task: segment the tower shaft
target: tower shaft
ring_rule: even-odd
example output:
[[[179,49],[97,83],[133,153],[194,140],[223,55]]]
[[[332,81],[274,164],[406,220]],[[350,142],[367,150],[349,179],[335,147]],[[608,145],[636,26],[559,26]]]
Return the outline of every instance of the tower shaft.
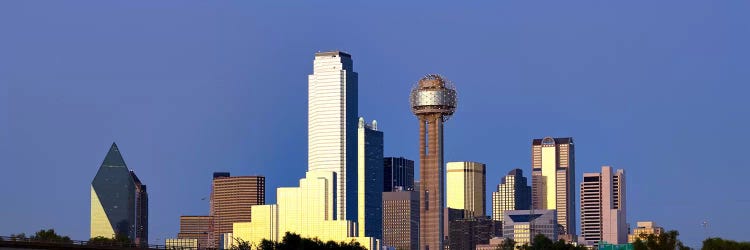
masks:
[[[439,113],[426,114],[419,115],[420,127],[420,185],[419,189],[420,203],[420,249],[425,250],[439,250],[443,249],[443,229],[444,185],[443,146],[443,114]]]

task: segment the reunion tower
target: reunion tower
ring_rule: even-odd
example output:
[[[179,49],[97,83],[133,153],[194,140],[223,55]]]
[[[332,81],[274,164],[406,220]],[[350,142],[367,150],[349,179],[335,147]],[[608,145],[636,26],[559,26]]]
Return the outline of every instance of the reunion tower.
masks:
[[[410,101],[412,112],[418,117],[420,125],[420,182],[419,186],[420,208],[419,244],[421,250],[443,250],[443,236],[444,180],[443,139],[443,125],[453,114],[457,105],[457,97],[455,87],[447,80],[438,74],[430,74],[419,80],[415,87],[411,90]]]

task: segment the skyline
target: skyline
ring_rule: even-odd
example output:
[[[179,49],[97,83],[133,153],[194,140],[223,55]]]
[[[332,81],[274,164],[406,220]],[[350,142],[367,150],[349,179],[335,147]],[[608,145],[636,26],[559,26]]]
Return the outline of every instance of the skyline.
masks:
[[[380,121],[385,132],[385,155],[417,159],[414,134],[417,124],[408,109],[407,91],[423,74],[437,72],[456,82],[462,100],[454,119],[446,124],[445,161],[479,161],[487,164],[487,185],[497,185],[506,172],[516,167],[530,173],[529,139],[546,136],[574,137],[578,143],[576,188],[583,172],[595,172],[601,164],[628,170],[629,218],[631,225],[637,220],[653,220],[665,228],[681,230],[681,238],[693,247],[705,237],[699,222],[708,218],[712,235],[741,240],[748,234],[737,222],[748,216],[741,213],[750,204],[724,194],[721,190],[743,190],[741,175],[748,173],[736,156],[743,152],[731,143],[748,139],[741,129],[747,127],[745,87],[738,85],[750,79],[740,63],[748,54],[746,33],[728,33],[740,29],[738,6],[687,2],[695,9],[670,12],[672,19],[659,21],[659,11],[672,10],[668,4],[655,3],[656,10],[637,10],[626,4],[589,6],[606,13],[584,13],[584,19],[523,5],[514,7],[554,17],[535,22],[503,9],[497,20],[470,13],[488,13],[480,9],[457,10],[458,19],[417,13],[423,21],[397,29],[405,38],[395,39],[385,35],[382,27],[395,27],[413,7],[395,13],[396,21],[383,20],[385,26],[367,25],[375,16],[363,12],[345,13],[348,17],[364,16],[354,24],[369,27],[372,35],[351,31],[352,37],[324,36],[294,43],[312,29],[298,21],[277,24],[289,32],[269,30],[245,20],[247,9],[234,10],[232,5],[209,5],[210,9],[226,16],[199,16],[211,24],[232,24],[223,29],[188,22],[196,10],[185,6],[171,12],[177,21],[157,19],[158,10],[131,8],[120,13],[105,4],[94,4],[112,16],[106,17],[63,6],[44,7],[35,12],[3,14],[1,18],[30,17],[29,28],[49,32],[31,35],[13,27],[9,39],[1,42],[3,48],[14,47],[0,63],[0,83],[10,83],[8,95],[8,121],[0,147],[4,166],[12,166],[0,181],[25,192],[10,192],[10,199],[19,201],[5,209],[25,221],[3,216],[0,234],[36,231],[45,225],[80,239],[88,227],[70,222],[85,219],[86,189],[104,153],[104,147],[116,140],[130,166],[149,187],[152,217],[150,241],[176,234],[180,214],[205,214],[212,171],[227,171],[241,175],[262,174],[268,178],[267,204],[273,203],[275,187],[294,186],[307,167],[305,134],[305,76],[310,74],[311,53],[337,48],[352,53],[360,76],[360,116]],[[431,46],[408,41],[414,35],[406,31],[422,26],[424,33],[445,29],[455,35],[486,36],[484,41],[469,41],[449,37]],[[121,28],[116,32],[97,26],[75,27],[90,22],[84,17],[102,17],[102,22]],[[730,17],[707,15],[699,22],[692,16],[708,5]],[[168,35],[189,39],[193,33],[214,37],[172,44]],[[158,39],[153,43],[124,39],[119,32]],[[80,14],[83,18],[32,20],[47,13],[53,16]],[[268,35],[268,43],[242,45],[256,34]],[[133,13],[144,14],[145,19],[130,25],[121,21]],[[93,38],[99,45],[84,49],[77,36]],[[546,119],[558,119],[569,123],[555,126],[534,123]],[[256,13],[260,22],[270,22],[280,8],[269,14]],[[247,24],[250,36],[228,39]],[[52,43],[43,38],[59,36],[64,30],[73,33]],[[474,44],[484,53],[455,49]],[[49,212],[49,202],[60,203],[59,213]],[[582,24],[591,17],[599,17],[604,24]],[[14,179],[34,173],[34,180],[26,183]],[[629,26],[605,15],[612,14],[635,24]],[[498,32],[480,33],[477,29],[499,26]],[[94,54],[105,50],[119,60]],[[569,103],[569,110],[556,106],[562,99]],[[198,29],[160,32],[169,27]],[[628,14],[640,14],[642,21],[625,18]],[[625,29],[612,32],[602,29],[613,25]],[[689,212],[674,214],[667,210],[688,208]],[[726,204],[720,213],[710,203]],[[471,31],[460,30],[472,24],[480,27]],[[667,185],[664,178],[684,180]],[[302,8],[290,11],[310,17]],[[155,20],[154,27],[136,26]],[[256,108],[269,106],[280,106],[271,111]],[[135,42],[116,51],[113,46]],[[189,57],[179,56],[182,51],[192,51]],[[440,11],[443,5],[425,7]],[[706,200],[695,201],[694,193]],[[369,35],[379,39],[367,43]],[[74,57],[76,51],[90,51]],[[137,49],[148,51],[131,55]]]

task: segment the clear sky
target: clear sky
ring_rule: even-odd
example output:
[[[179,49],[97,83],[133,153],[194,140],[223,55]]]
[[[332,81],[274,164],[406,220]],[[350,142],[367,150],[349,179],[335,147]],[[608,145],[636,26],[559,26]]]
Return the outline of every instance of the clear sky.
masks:
[[[254,3],[247,1],[0,1],[0,195],[0,236],[50,227],[77,240],[89,238],[89,186],[111,143],[116,140],[127,164],[148,185],[150,197],[150,241],[162,243],[164,238],[177,236],[179,216],[207,214],[211,175],[215,171],[229,171],[234,175],[266,175],[268,203],[275,203],[275,187],[296,185],[307,169],[307,77],[316,51],[339,49],[351,53],[359,79],[359,113],[368,120],[376,119],[385,136],[385,154],[418,158],[418,125],[408,106],[410,87],[426,73],[440,73],[454,82],[459,92],[459,109],[445,127],[446,161],[477,161],[487,163],[488,198],[504,174],[517,167],[530,174],[530,139],[548,136],[576,138],[577,182],[584,172],[599,171],[601,164],[626,169],[628,221],[653,220],[669,229],[678,229],[685,242],[696,247],[707,234],[739,240],[750,240],[750,195],[747,145],[750,122],[750,69],[750,1],[578,1],[522,2],[498,1],[480,4],[414,3],[385,4],[336,2]],[[703,220],[709,221],[708,232],[700,226]]]

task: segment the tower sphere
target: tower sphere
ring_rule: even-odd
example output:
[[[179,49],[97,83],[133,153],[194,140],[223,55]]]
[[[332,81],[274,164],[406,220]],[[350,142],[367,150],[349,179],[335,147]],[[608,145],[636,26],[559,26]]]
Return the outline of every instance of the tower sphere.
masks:
[[[412,112],[418,116],[432,114],[442,114],[443,121],[447,121],[452,115],[454,113],[457,106],[457,93],[452,83],[443,77],[437,74],[430,74],[419,80],[416,85],[412,88],[410,96],[410,101]]]

